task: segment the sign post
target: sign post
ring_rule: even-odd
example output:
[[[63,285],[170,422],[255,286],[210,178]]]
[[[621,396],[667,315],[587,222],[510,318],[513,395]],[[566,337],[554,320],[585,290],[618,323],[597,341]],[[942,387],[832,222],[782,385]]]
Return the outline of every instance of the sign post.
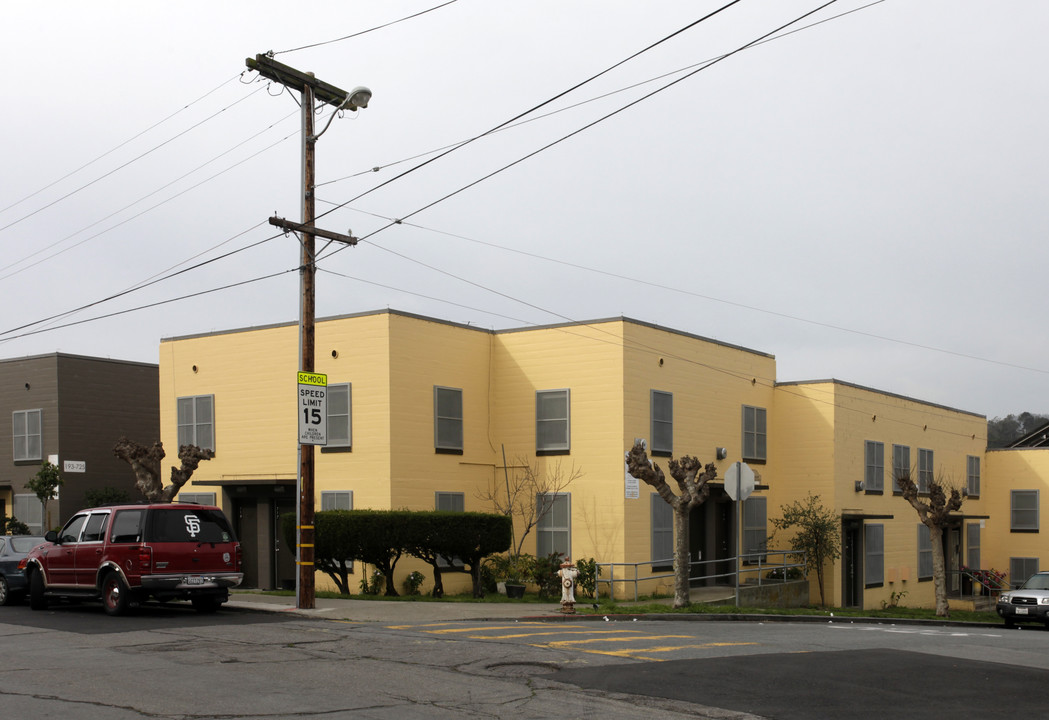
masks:
[[[740,574],[743,547],[742,542],[742,504],[753,491],[755,486],[755,475],[753,471],[746,463],[736,462],[725,473],[725,490],[731,499],[737,503],[736,546],[736,571],[735,594],[735,606],[739,608],[739,596]]]

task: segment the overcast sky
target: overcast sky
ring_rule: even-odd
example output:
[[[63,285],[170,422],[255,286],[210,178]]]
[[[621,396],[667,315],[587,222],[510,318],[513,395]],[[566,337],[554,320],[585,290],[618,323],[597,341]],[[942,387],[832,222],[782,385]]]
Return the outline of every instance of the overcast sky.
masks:
[[[391,308],[492,329],[626,316],[776,355],[779,381],[835,378],[995,417],[1023,411],[1049,412],[1049,346],[1040,313],[1045,290],[1049,147],[1046,141],[1049,2],[1028,0],[841,0],[789,28],[807,28],[704,66],[820,6],[816,0],[743,0],[508,127],[360,197],[448,147],[499,126],[715,11],[726,2],[591,1],[383,0],[324,2],[6,2],[0,50],[8,72],[0,138],[0,278],[4,300],[0,358],[60,352],[157,362],[160,338],[287,321],[298,316],[298,246],[265,223],[271,214],[300,219],[300,122],[296,96],[245,71],[245,58],[274,50],[275,59],[347,90],[365,84],[374,92],[369,108],[335,119],[317,146],[319,226],[365,238],[358,247],[323,256],[318,281],[318,316]],[[241,248],[234,255],[43,325],[36,323]],[[103,319],[92,318],[240,283],[234,287]],[[523,161],[436,204],[429,205],[519,160]]]

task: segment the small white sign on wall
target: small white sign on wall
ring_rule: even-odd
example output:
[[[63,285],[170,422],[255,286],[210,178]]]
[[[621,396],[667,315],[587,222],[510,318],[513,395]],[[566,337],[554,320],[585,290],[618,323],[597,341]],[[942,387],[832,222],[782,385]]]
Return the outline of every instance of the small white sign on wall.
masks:
[[[634,477],[627,471],[625,474],[625,499],[639,499],[640,493],[640,483],[639,479]]]
[[[63,463],[63,471],[69,473],[86,473],[86,461],[65,460]]]

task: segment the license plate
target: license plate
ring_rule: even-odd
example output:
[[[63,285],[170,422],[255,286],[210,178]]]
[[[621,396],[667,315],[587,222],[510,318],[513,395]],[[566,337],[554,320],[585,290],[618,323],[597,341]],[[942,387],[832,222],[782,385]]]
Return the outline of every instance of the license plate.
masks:
[[[188,576],[184,578],[184,584],[189,585],[203,585],[205,581],[203,576]],[[1023,610],[1026,612],[1026,609]]]
[[[1015,611],[1017,615],[1027,615],[1028,613],[1028,608],[1024,607],[1020,607],[1022,608],[1016,608],[1016,611]]]

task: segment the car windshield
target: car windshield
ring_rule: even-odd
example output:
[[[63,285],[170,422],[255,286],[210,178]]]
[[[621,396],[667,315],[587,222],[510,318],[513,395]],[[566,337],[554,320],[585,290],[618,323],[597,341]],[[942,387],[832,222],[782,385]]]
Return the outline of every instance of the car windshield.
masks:
[[[1049,574],[1037,574],[1032,576],[1026,581],[1022,587],[1022,589],[1030,589],[1049,590]]]
[[[12,551],[19,553],[28,553],[37,545],[44,541],[43,537],[29,536],[13,536],[8,538]]]

